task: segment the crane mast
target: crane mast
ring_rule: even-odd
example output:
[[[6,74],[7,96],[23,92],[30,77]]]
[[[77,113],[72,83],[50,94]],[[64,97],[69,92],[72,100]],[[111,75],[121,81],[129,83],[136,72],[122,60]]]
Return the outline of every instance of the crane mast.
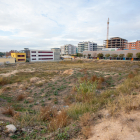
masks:
[[[108,42],[109,30],[109,19],[108,17],[107,26],[107,37],[106,48],[108,48]]]

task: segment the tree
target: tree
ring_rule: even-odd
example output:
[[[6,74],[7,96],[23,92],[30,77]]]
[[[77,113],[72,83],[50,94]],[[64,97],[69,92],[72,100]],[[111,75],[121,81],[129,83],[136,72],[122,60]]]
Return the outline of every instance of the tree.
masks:
[[[118,54],[112,54],[111,57],[113,58],[117,58],[118,56]]]
[[[84,55],[80,53],[77,53],[78,58],[79,57],[82,57]]]
[[[102,52],[101,54],[100,52],[97,56],[97,57],[102,58],[103,56]]]
[[[1,52],[0,53],[0,57],[4,56],[5,54]]]
[[[91,56],[91,54],[88,54],[88,58],[92,57]]]
[[[124,57],[124,54],[120,54],[119,57],[122,58]]]
[[[110,57],[110,54],[106,54],[105,56],[106,58]]]
[[[136,57],[140,59],[140,53],[138,53],[137,52]]]
[[[128,58],[132,58],[133,57],[133,53],[127,53],[126,57]]]

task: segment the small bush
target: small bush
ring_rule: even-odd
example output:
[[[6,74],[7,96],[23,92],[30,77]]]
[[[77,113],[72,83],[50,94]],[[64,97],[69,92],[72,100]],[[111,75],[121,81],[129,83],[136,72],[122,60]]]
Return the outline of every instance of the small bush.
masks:
[[[93,82],[97,81],[98,79],[96,75],[93,75],[90,80]]]
[[[57,115],[57,116],[53,118],[49,125],[49,130],[52,131],[56,130],[56,129],[64,127],[68,125],[69,123],[68,117],[66,112],[64,111],[65,110],[61,111],[61,113]]]
[[[76,63],[83,63],[83,60],[77,60]]]
[[[57,115],[57,110],[53,108],[49,107],[42,107],[40,111],[40,119],[44,121],[50,120]]]
[[[2,114],[12,116],[13,118],[14,114],[14,109],[11,107],[7,107],[2,109]]]
[[[23,94],[19,94],[18,96],[17,94],[16,100],[18,101],[22,101],[25,97],[25,95]]]

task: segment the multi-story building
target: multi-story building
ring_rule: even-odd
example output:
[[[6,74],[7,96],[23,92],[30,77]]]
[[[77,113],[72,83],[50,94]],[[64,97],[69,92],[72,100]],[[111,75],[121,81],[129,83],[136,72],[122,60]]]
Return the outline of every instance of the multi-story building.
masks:
[[[27,48],[24,48],[23,52],[27,53],[26,54],[26,58],[29,62],[44,61],[49,61],[54,60],[54,52],[50,50],[31,50]]]
[[[110,38],[108,41],[108,48],[118,48],[122,50],[124,50],[126,48],[128,41],[125,39],[118,37],[112,37],[114,38]],[[104,44],[103,42],[104,46],[106,46],[107,49],[107,40],[104,40]]]
[[[55,61],[60,60],[60,48],[51,48],[51,49],[54,53],[54,59]]]
[[[92,42],[88,41],[89,42],[79,42],[78,45],[78,53],[83,53],[83,51],[97,51],[97,43]]]
[[[49,50],[30,50],[30,60],[31,62],[40,61],[47,61],[54,60],[54,52]]]
[[[66,44],[68,45],[61,46],[61,55],[69,55],[76,54],[76,46],[70,44]]]
[[[26,62],[26,53],[11,53],[11,57],[15,58],[16,62]]]
[[[129,42],[126,47],[125,49],[128,50],[140,50],[140,40],[135,41],[137,42]]]

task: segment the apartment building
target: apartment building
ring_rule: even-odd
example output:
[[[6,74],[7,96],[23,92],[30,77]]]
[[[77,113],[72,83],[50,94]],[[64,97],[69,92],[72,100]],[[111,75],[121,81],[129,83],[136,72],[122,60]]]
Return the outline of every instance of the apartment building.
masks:
[[[137,42],[129,42],[127,45],[126,50],[140,50],[140,40],[135,41]]]
[[[92,42],[88,41],[89,42],[79,42],[78,45],[78,53],[83,53],[83,51],[97,51],[97,43]]]
[[[68,45],[61,46],[61,55],[69,55],[76,54],[76,46],[75,46],[71,44],[66,44]]]
[[[26,62],[26,53],[11,53],[11,57],[15,58],[16,62]]]

